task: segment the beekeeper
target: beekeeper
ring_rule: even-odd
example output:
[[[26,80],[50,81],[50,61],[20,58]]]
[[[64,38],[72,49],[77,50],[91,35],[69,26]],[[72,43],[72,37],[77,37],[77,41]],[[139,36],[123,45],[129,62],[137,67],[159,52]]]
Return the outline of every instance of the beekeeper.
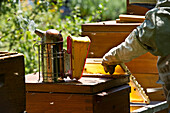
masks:
[[[169,104],[170,104],[170,0],[157,0],[156,6],[152,9],[147,12],[145,16],[145,21],[139,26],[131,32],[129,36],[125,39],[126,40],[116,47],[112,48],[109,52],[104,55],[103,58],[102,64],[106,72],[113,74],[116,65],[122,63],[128,62],[137,57],[149,52],[156,56],[158,56],[157,66],[159,74],[160,79],[159,83],[162,83],[166,98]]]

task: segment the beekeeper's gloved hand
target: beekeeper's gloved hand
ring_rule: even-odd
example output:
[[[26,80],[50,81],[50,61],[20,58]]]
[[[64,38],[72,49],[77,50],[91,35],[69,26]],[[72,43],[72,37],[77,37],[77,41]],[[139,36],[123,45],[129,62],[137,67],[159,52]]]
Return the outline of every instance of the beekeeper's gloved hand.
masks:
[[[105,72],[108,73],[109,72],[111,76],[115,71],[115,67],[118,65],[108,65],[104,63],[102,63],[103,67]]]
[[[139,41],[136,37],[137,31],[135,30],[137,29],[133,30],[125,40],[124,42],[108,51],[103,57],[102,65],[103,65],[105,71],[111,73],[109,74],[113,74],[115,69],[116,65],[123,63],[128,62],[135,58],[148,52],[148,51],[143,48],[139,42]]]

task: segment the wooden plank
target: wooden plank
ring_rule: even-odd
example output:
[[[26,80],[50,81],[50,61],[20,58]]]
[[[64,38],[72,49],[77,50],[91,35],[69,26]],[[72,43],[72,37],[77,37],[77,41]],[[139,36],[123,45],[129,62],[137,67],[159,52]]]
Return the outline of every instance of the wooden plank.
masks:
[[[134,75],[136,79],[144,89],[145,91],[149,88],[153,88],[162,87],[161,85],[156,83],[156,82],[158,79],[158,73],[149,73],[151,74],[143,73],[135,73],[137,74],[132,74]],[[100,58],[88,58],[86,63],[85,68],[87,70],[83,71],[89,73],[93,73],[92,75],[96,74],[94,73],[99,73],[104,74],[104,71],[102,67],[101,64],[102,59]],[[131,92],[132,90],[131,95],[131,101],[140,102],[144,102],[143,98],[140,98],[141,96],[139,92],[137,92],[136,88],[131,85],[132,87]],[[165,100],[163,93],[163,90],[158,93],[158,92],[147,93],[149,94],[149,98],[153,101],[157,100],[158,101]],[[148,59],[152,61],[154,58],[156,62],[156,59],[158,59],[149,53],[146,54],[141,56],[142,57],[136,58],[139,59],[144,59],[144,60]],[[118,72],[120,73],[116,67],[116,70],[115,70],[118,75],[117,71]],[[156,66],[155,67],[151,66],[153,67],[149,67],[152,68],[156,68]],[[139,68],[137,67],[135,68],[133,69],[135,69]],[[141,68],[141,70],[143,69],[145,68]],[[151,71],[149,69],[147,70]],[[98,70],[99,68],[99,72]],[[158,69],[154,69],[156,70]],[[102,69],[103,71],[101,71]],[[138,72],[140,72],[139,70]],[[107,74],[106,76],[108,76]],[[146,73],[146,70],[145,71]]]
[[[29,83],[29,81],[27,81],[28,77],[33,77],[36,75],[28,75],[30,76],[26,76],[26,91],[30,91],[45,92],[57,92],[74,93],[96,93],[101,91],[105,89],[109,89],[113,87],[121,85],[126,84],[129,82],[129,75],[121,75],[123,76],[117,75],[117,78],[116,75],[115,76],[116,78],[108,78],[86,77],[82,77],[77,83],[76,81],[61,83],[39,83],[38,84],[37,79],[33,82],[33,81]]]
[[[109,91],[103,92],[99,94],[96,95],[94,99],[94,113],[129,113],[130,109],[130,103],[129,98],[130,86],[126,85],[124,85],[119,87],[109,90],[111,91]]]
[[[24,56],[20,54],[14,54],[16,55],[11,55],[0,57],[0,100],[0,113],[17,113],[24,112],[26,108],[25,109],[26,105],[25,90],[24,77],[25,73],[24,64]]]
[[[130,5],[131,4],[136,3],[148,4],[152,5],[150,4],[156,4],[156,0],[129,0]]]
[[[156,66],[156,65],[155,61],[152,61],[148,59],[137,59],[133,60],[131,62],[127,63],[126,62],[127,67],[131,70],[132,74],[141,73],[142,73],[145,74],[143,73],[152,74],[150,73],[157,74],[158,72]]]
[[[150,101],[152,102],[148,105],[141,103],[130,103],[130,113],[135,113],[133,112],[138,113],[144,113],[142,112],[147,113],[151,110],[146,109],[149,108],[151,105],[151,108],[155,106],[156,104],[160,105],[160,108],[162,109],[157,110],[157,112],[155,113],[168,113],[168,110],[166,101]],[[157,107],[159,107],[158,105]],[[153,113],[152,111],[151,113]]]
[[[127,66],[130,70],[132,74],[158,74],[157,65],[157,56],[154,56],[148,52],[148,53],[145,54],[132,60],[132,61],[126,63]],[[87,63],[89,62],[85,63],[88,65],[85,65],[85,70],[87,66],[87,69],[86,71],[99,73],[104,72],[102,65],[101,67],[102,58],[92,58],[90,59],[95,59],[101,62],[96,63],[92,64],[94,63]],[[93,69],[93,70],[88,68],[89,67],[93,68]],[[98,69],[94,70],[96,68]],[[98,72],[96,71],[99,70]],[[121,74],[121,71],[120,72]]]
[[[159,90],[154,92],[147,92],[148,89],[152,89],[156,88],[154,89],[158,88],[162,88],[162,85],[161,84],[157,84],[156,81],[158,80],[159,76],[158,74],[133,74],[133,77],[134,75],[136,79],[139,83],[144,89],[146,92],[148,96],[151,101],[164,101],[166,100],[164,94],[163,90]]]
[[[84,71],[84,74],[88,73],[89,74],[94,74],[90,76],[93,76],[95,73],[95,75],[102,74],[103,76],[103,74],[107,76],[113,76],[111,75],[110,74],[105,72],[103,66],[102,67],[101,62],[99,63],[92,63],[86,62],[84,69],[83,73]],[[114,71],[113,75],[123,75],[127,73],[122,69],[123,68],[119,65],[117,65],[115,68],[115,73]],[[88,62],[89,57],[87,60]]]
[[[27,99],[27,103],[26,110],[28,113],[81,113],[79,112],[86,113],[93,113],[93,95],[74,94],[54,93],[38,93],[32,92],[34,93],[27,93],[26,95]]]
[[[136,58],[131,61],[127,63],[126,64],[129,69],[130,70],[132,74],[139,74],[137,73],[145,74],[143,73],[148,74],[158,74],[157,65],[157,57],[150,54],[150,53],[146,53],[148,54],[145,54],[140,57]]]
[[[129,4],[127,7],[127,14],[141,15],[145,15],[146,13],[149,9],[147,8],[135,5]]]
[[[158,74],[133,74],[133,77],[134,75],[136,79],[141,85],[144,89],[149,88],[153,88],[162,87],[162,85],[161,84],[157,84],[156,81],[158,80],[159,76]]]
[[[88,57],[98,58],[102,58],[105,53],[109,51],[109,50],[115,46],[119,45],[120,43],[124,41],[127,36],[128,36],[130,32],[82,32],[82,35],[85,36],[89,36],[89,37],[91,41]]]
[[[93,89],[93,92],[98,92],[104,89],[108,89],[119,86],[126,84],[130,81],[127,76],[127,78],[124,77],[126,76],[121,76],[123,77],[117,78],[113,81],[111,81],[111,80],[107,82],[107,85],[106,83],[102,83],[98,85],[95,85]],[[118,76],[119,76],[119,75],[118,74]],[[101,79],[101,78],[100,77],[100,79]],[[123,79],[120,79],[121,78]],[[119,79],[119,80],[118,81],[118,79]]]
[[[151,104],[147,105],[146,105],[143,107],[139,109],[133,111],[130,113],[167,113],[168,111],[168,103],[166,101],[160,102],[154,102],[154,100]]]
[[[141,24],[142,23],[116,23],[116,21],[108,21],[104,22],[92,23],[82,24],[82,31],[85,32],[129,32],[131,31]]]
[[[119,15],[120,22],[121,21],[126,23],[135,22],[141,23],[145,20],[145,16],[133,15],[128,15],[123,14]]]
[[[159,90],[161,91],[157,91],[152,93],[147,93],[147,94],[149,97],[151,101],[165,101],[166,100],[163,90]]]
[[[145,54],[132,60],[132,61],[126,63],[127,66],[130,70],[132,74],[158,74],[157,65],[157,58],[158,57],[154,56],[148,52],[148,53]],[[102,65],[101,67],[102,58],[91,58],[92,59],[97,59],[95,60],[99,59],[97,60],[100,61],[100,62],[92,64],[93,63],[89,64],[87,63],[86,62],[87,66],[85,64],[85,70],[89,65],[89,67],[94,68],[92,69],[99,68],[95,70],[89,69],[88,70],[88,67],[86,71],[99,73],[102,72],[104,72]],[[98,72],[96,71],[99,70]]]
[[[130,113],[135,110],[140,109],[138,108],[144,107],[139,105],[140,106],[131,106],[130,104]]]
[[[95,113],[111,113],[115,112],[116,113],[118,111],[124,113],[129,113],[130,105],[129,98],[130,86],[128,85],[124,85],[118,87],[107,90],[104,90],[96,94],[91,95],[87,94],[61,93],[46,93],[40,92],[42,93],[36,92],[27,92],[26,96],[27,98],[27,107],[26,109],[28,113],[44,113],[42,112],[49,113]]]

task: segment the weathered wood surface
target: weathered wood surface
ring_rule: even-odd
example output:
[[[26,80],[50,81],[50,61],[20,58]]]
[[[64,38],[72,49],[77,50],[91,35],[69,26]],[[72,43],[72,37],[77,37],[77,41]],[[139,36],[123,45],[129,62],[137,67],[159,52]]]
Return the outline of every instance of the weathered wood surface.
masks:
[[[27,100],[27,104],[26,109],[28,113],[81,113],[79,112],[86,113],[93,113],[93,95],[85,95],[75,94],[51,93],[45,93],[39,92],[41,93],[35,92],[31,92],[26,94]]]
[[[115,88],[117,90],[111,90],[105,93],[104,92],[99,94],[98,93],[94,100],[94,113],[129,113],[130,111],[130,103],[129,96],[130,88],[127,84],[127,86],[122,86]]]
[[[133,74],[138,82],[142,85],[142,87],[146,89],[147,88],[152,88],[161,87],[162,85],[161,84],[157,84],[156,81],[157,81],[159,77],[158,74],[143,74],[139,73],[137,74]]]
[[[109,90],[105,90],[99,93],[93,94],[84,94],[64,93],[59,93],[39,92],[27,92],[26,97],[27,95],[27,107],[26,109],[28,113],[74,113],[119,113],[117,112],[125,113],[129,113],[130,105],[129,101],[129,97],[130,87],[127,85],[123,85],[123,86],[115,88],[113,88]]]
[[[110,50],[112,48],[118,45],[123,42],[126,38],[131,32],[134,29],[139,25],[142,23],[120,23],[114,24],[110,21],[108,22],[103,22],[106,24],[98,23],[93,23],[83,24],[82,27],[82,35],[85,36],[89,36],[89,37],[91,40],[91,44],[88,57],[93,58],[102,58],[104,54]],[[149,53],[146,54],[134,59],[126,64],[132,73],[132,74],[139,73],[147,73],[152,74],[150,73],[157,74],[158,74],[157,67],[156,68],[157,57]],[[118,30],[117,28],[118,25]],[[109,28],[111,29],[106,29]]]
[[[157,65],[156,67],[157,63],[157,56],[153,56],[152,54],[148,52],[148,53],[145,54],[139,57],[134,59],[131,61],[127,63],[126,64],[129,69],[130,70],[132,74],[158,74]]]
[[[82,32],[82,35],[85,36],[89,36],[89,37],[91,41],[88,57],[99,58],[103,57],[103,55],[107,52],[113,47],[118,45],[126,39],[124,38],[128,36],[130,32]]]
[[[134,103],[130,105],[133,106],[138,106],[142,107],[131,112],[132,113],[168,113],[168,105],[166,101],[161,101],[163,102],[159,101],[152,101],[149,105]]]
[[[119,15],[120,22],[127,23],[136,22],[141,23],[145,20],[145,16],[133,15],[128,15],[123,14]]]
[[[46,83],[38,82],[38,75],[26,75],[26,91],[31,91],[48,92],[57,92],[74,93],[95,93],[99,92],[103,90],[109,89],[113,87],[118,86],[125,84],[127,84],[129,81],[129,75],[116,75],[109,78],[93,77],[83,77],[78,81],[69,81],[62,83]]]
[[[162,86],[161,84],[157,84],[156,81],[158,80],[159,76],[158,74],[143,74],[140,73],[136,74],[132,74],[134,75],[136,79],[144,89],[149,97],[150,100],[153,101],[164,101],[166,100],[164,94],[163,90],[162,88],[161,90]],[[153,92],[148,92],[148,89],[156,89],[159,88],[161,89]]]
[[[24,78],[25,73],[24,64],[24,56],[20,54],[16,54],[14,55],[4,55],[0,57],[0,113],[20,113],[25,111],[26,109],[25,85],[24,82],[25,81]],[[2,51],[0,54],[2,55]]]
[[[116,23],[116,21],[105,21],[101,22],[93,23],[82,24],[82,31],[85,32],[127,32],[131,31],[135,28],[141,24],[142,23]]]
[[[135,5],[129,4],[129,0],[127,0],[127,14],[141,15],[145,15],[146,13],[149,9],[147,8]]]
[[[112,48],[122,43],[129,34],[131,32],[130,29],[128,31],[124,30],[124,26],[121,26],[121,23],[117,24],[120,32],[114,31],[115,29],[110,30],[116,26],[112,23],[109,25],[109,23],[112,21],[108,22],[108,25],[110,28],[111,29],[104,29],[105,24],[102,25],[102,22],[93,24],[95,23],[85,24],[85,28],[87,24],[89,28],[90,26],[92,27],[88,29],[84,29],[87,31],[83,31],[82,34],[90,37],[92,41],[91,44],[89,55],[88,57],[93,58],[102,58],[104,54],[110,50]],[[157,62],[157,58],[158,57],[154,56],[148,52],[148,53],[145,54],[139,57],[134,59],[126,64],[129,69],[134,76],[135,76],[137,80],[141,85],[144,89],[146,92],[147,88],[157,88],[162,87],[161,85],[156,83],[156,82],[158,79],[158,71],[156,66]],[[159,90],[161,91],[151,92],[153,93],[147,93],[151,101],[161,101],[165,100],[165,98],[163,94],[163,90]],[[131,28],[135,26],[138,23],[131,23]],[[98,23],[98,29],[97,29],[92,25],[96,25],[96,27]]]
[[[118,45],[125,40],[125,38],[129,35],[131,31],[141,24],[142,23],[116,23],[116,21],[103,21],[105,22],[91,23],[83,24],[82,27],[82,36],[89,36],[91,43],[89,51],[88,57],[99,58],[104,57],[102,56],[112,48]]]

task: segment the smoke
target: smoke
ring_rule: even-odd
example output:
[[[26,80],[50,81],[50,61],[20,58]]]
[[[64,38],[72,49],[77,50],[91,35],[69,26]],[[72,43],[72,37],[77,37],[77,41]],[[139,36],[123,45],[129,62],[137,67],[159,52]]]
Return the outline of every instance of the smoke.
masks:
[[[34,33],[35,30],[37,26],[37,24],[35,24],[34,20],[31,20],[22,16],[23,12],[21,8],[21,5],[20,0],[18,2],[19,9],[18,7],[17,15],[17,19],[21,29],[23,29],[24,33],[27,31],[31,31],[29,32]]]

